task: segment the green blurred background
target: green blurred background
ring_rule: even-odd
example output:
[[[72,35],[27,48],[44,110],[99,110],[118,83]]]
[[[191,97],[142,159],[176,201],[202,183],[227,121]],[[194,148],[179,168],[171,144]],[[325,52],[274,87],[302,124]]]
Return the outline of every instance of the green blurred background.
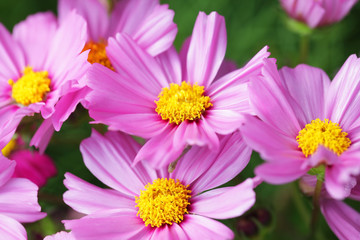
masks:
[[[356,5],[344,20],[332,26],[312,31],[307,38],[296,33],[289,26],[286,14],[281,10],[278,0],[167,0],[161,2],[169,4],[170,8],[175,10],[175,21],[178,25],[178,35],[174,44],[179,49],[183,41],[191,34],[195,19],[199,11],[209,12],[216,11],[225,17],[227,29],[228,43],[226,57],[235,61],[240,67],[245,63],[265,45],[270,47],[271,56],[277,59],[279,67],[287,65],[293,67],[302,62],[324,69],[332,79],[349,55],[360,52],[360,4]],[[309,231],[309,222],[311,214],[311,199],[301,194],[297,182],[281,186],[272,186],[264,183],[257,188],[257,202],[254,208],[243,217],[235,219],[224,221],[229,227],[233,228],[237,235],[236,239],[275,239],[280,240],[295,239],[306,239]],[[89,172],[84,165],[78,148],[80,141],[90,135],[90,126],[86,123],[89,119],[84,110],[80,109],[75,114],[63,127],[60,133],[56,133],[47,151],[50,156],[54,158],[59,172],[58,177],[51,179],[47,185],[40,193],[40,198],[43,209],[49,213],[49,217],[37,223],[27,225],[30,239],[41,239],[42,235],[54,233],[62,228],[60,221],[64,216],[68,218],[68,209],[61,201],[61,196],[65,189],[62,183],[64,172],[69,171],[89,181],[101,185]],[[56,11],[57,0],[16,0],[12,1],[0,0],[0,20],[10,31],[17,22],[25,19],[28,15],[41,11]],[[253,168],[261,162],[260,158],[254,153],[250,164],[239,176],[229,184],[235,184],[247,177],[253,177]],[[321,217],[316,239],[336,239],[322,217]],[[265,210],[270,216],[270,222],[263,223],[259,216],[259,210]],[[254,235],[248,236],[235,230],[239,222]],[[308,47],[308,51],[301,56],[300,49],[302,44]],[[350,202],[356,209],[360,210],[359,203]]]

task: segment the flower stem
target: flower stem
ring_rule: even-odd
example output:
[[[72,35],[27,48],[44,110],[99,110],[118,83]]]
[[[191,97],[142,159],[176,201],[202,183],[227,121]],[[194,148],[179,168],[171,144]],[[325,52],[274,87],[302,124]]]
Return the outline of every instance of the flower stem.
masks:
[[[306,63],[308,58],[309,48],[309,36],[311,35],[303,35],[301,36],[300,45],[300,52],[299,63]]]
[[[181,158],[191,149],[191,146],[187,145],[189,146],[186,146],[180,156],[174,161],[169,164],[168,168],[168,172],[171,173],[174,171],[179,160]]]
[[[320,211],[320,199],[321,191],[323,183],[323,180],[319,179],[317,179],[316,185],[313,198],[313,206],[310,229],[310,234],[309,239],[314,239],[318,220]]]

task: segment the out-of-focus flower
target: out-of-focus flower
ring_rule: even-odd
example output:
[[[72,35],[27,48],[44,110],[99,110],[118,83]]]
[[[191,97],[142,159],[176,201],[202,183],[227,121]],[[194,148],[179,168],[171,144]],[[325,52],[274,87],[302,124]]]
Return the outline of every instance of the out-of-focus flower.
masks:
[[[241,129],[245,140],[252,148],[259,152],[266,163],[256,168],[254,172],[269,183],[283,184],[294,180],[309,172],[323,178],[326,189],[333,198],[340,199],[347,197],[356,183],[354,176],[360,174],[360,153],[359,149],[360,131],[359,111],[360,101],[360,60],[353,54],[347,60],[337,74],[332,82],[321,69],[304,65],[300,65],[293,69],[285,67],[278,72],[276,65],[273,60],[266,60],[263,70],[263,77],[251,83],[249,87],[250,100],[255,112],[258,117],[246,116],[245,123]]]
[[[358,0],[279,0],[282,6],[290,17],[302,22],[306,23],[309,27],[314,28],[323,26],[331,24],[339,21],[345,17],[353,6]]]
[[[92,90],[88,97],[90,116],[98,123],[108,124],[111,130],[118,130],[150,140],[146,142],[135,158],[136,163],[142,160],[147,160],[153,167],[160,168],[175,160],[181,153],[187,145],[208,146],[210,150],[217,151],[219,144],[218,134],[229,134],[238,129],[241,124],[244,112],[248,113],[252,112],[248,102],[247,80],[258,75],[263,64],[263,59],[269,56],[266,46],[242,68],[231,72],[214,81],[216,76],[223,61],[226,49],[226,35],[225,22],[223,17],[214,12],[208,16],[201,12],[198,16],[195,24],[191,40],[185,44],[180,54],[173,48],[155,58],[151,56],[140,47],[127,34],[120,34],[109,40],[108,55],[115,69],[116,73],[98,64],[93,64],[88,74],[89,86]]]
[[[15,26],[12,35],[0,24],[0,80],[0,89],[1,93],[0,102],[0,126],[2,130],[0,136],[0,147],[3,148],[10,140],[21,120],[24,116],[39,113],[46,121],[33,139],[33,143],[37,146],[42,147],[46,146],[54,129],[59,130],[62,124],[76,107],[69,102],[64,101],[67,95],[84,86],[84,77],[89,65],[87,61],[87,52],[81,53],[86,41],[86,24],[82,17],[72,12],[59,24],[55,17],[51,12],[30,15],[25,21],[21,22]]]
[[[45,237],[44,240],[76,240],[76,237],[75,239],[71,232],[68,232],[62,231],[55,234],[51,235]]]
[[[39,187],[44,186],[49,178],[55,176],[57,172],[55,165],[50,157],[44,154],[41,154],[37,151],[32,151],[25,148],[25,144],[20,137],[15,138],[17,139],[12,139],[2,150],[3,155],[8,158],[12,160],[16,161],[16,165],[13,177],[26,178],[30,180],[34,183]]]
[[[172,44],[175,38],[177,31],[176,25],[173,21],[174,11],[168,9],[168,5],[161,5],[158,0],[122,0],[116,2],[113,10],[109,12],[109,8],[98,0],[59,0],[58,9],[60,20],[67,16],[70,11],[74,9],[86,20],[88,31],[87,43],[84,49],[90,49],[88,60],[92,63],[96,62],[112,69],[114,69],[108,58],[105,50],[107,43],[109,37],[113,37],[119,32],[127,34],[145,50],[150,54],[154,56],[168,49]]]
[[[47,214],[40,212],[41,208],[37,201],[37,197],[38,187],[33,183],[27,179],[19,178],[12,178],[16,163],[14,161],[10,161],[1,155],[0,156],[0,227],[0,239],[13,240],[26,240],[27,236],[25,228],[19,223],[27,223],[36,221],[44,217]]]
[[[179,162],[174,172],[168,173],[167,168],[155,170],[144,162],[132,167],[133,159],[141,147],[130,136],[117,132],[108,132],[104,137],[94,130],[92,136],[82,142],[80,147],[86,167],[101,181],[113,189],[102,189],[86,182],[69,173],[65,174],[65,186],[69,189],[64,195],[64,201],[75,210],[88,215],[80,219],[63,221],[67,229],[71,230],[75,238],[84,239],[230,239],[234,237],[233,232],[221,223],[212,219],[225,219],[241,215],[255,203],[255,194],[253,189],[258,183],[257,179],[248,179],[237,186],[212,189],[227,182],[239,173],[248,163],[251,151],[243,142],[241,136],[238,132],[222,137],[220,141],[220,151],[215,154],[206,148],[194,147],[187,152]]]

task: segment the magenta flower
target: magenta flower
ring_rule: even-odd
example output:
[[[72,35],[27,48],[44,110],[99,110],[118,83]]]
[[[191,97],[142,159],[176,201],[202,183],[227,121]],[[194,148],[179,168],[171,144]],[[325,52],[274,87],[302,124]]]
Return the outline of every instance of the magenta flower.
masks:
[[[294,180],[306,174],[310,169],[324,174],[325,178],[324,182],[326,189],[333,198],[342,199],[349,195],[352,188],[357,183],[354,177],[360,173],[360,153],[359,149],[360,123],[359,119],[360,91],[360,60],[353,54],[347,60],[337,74],[332,82],[321,69],[304,65],[300,65],[293,69],[285,67],[278,72],[274,61],[266,61],[263,70],[264,77],[250,83],[249,89],[250,101],[258,117],[247,116],[242,131],[245,141],[254,149],[259,152],[266,163],[256,168],[255,173],[266,181],[275,184],[283,184]]]
[[[69,14],[60,25],[52,13],[39,13],[28,17],[25,21],[15,25],[12,37],[4,26],[0,25],[0,75],[0,89],[1,93],[0,104],[0,124],[2,131],[0,135],[0,147],[4,147],[9,142],[23,116],[39,113],[45,119],[47,128],[37,135],[35,142],[43,143],[49,140],[49,136],[42,138],[45,133],[52,133],[53,129],[59,130],[63,123],[75,107],[62,101],[64,97],[84,85],[83,79],[88,67],[87,53],[80,53],[86,42],[86,24],[82,18],[74,13]]]
[[[59,232],[55,234],[45,237],[44,240],[76,240],[70,231],[70,233],[68,232],[62,231],[60,232]]]
[[[255,194],[253,190],[258,180],[249,179],[236,186],[213,189],[225,183],[237,175],[248,163],[251,151],[243,142],[240,134],[236,132],[221,138],[220,143],[221,151],[215,154],[206,148],[194,147],[181,159],[173,173],[168,173],[167,168],[156,170],[149,167],[146,162],[131,166],[134,158],[141,146],[129,136],[118,132],[108,132],[104,137],[94,130],[92,136],[82,142],[80,147],[86,166],[97,178],[112,189],[103,189],[88,183],[69,173],[65,174],[65,186],[69,189],[64,195],[64,201],[75,210],[88,215],[80,219],[64,221],[65,227],[70,230],[76,239],[230,239],[234,237],[233,232],[221,223],[211,218],[224,219],[239,216],[251,207],[255,201]]]
[[[153,167],[160,168],[175,160],[181,153],[187,145],[207,146],[212,150],[217,151],[219,144],[218,134],[229,134],[238,129],[242,121],[244,112],[251,112],[248,101],[247,80],[259,74],[263,61],[269,54],[266,46],[244,67],[231,72],[214,81],[224,58],[226,47],[226,32],[224,18],[213,11],[208,17],[203,13],[199,13],[190,42],[184,46],[179,56],[173,48],[155,58],[147,53],[125,34],[117,34],[116,39],[110,38],[107,49],[109,57],[115,69],[116,73],[98,64],[93,64],[88,74],[89,86],[92,90],[88,98],[90,116],[98,123],[108,124],[111,130],[120,130],[149,140],[142,148],[135,158],[135,162],[146,159]]]
[[[279,0],[282,6],[290,17],[305,23],[312,28],[328,25],[339,21],[345,17],[353,6],[358,0]]]
[[[13,240],[26,240],[27,236],[25,228],[19,223],[27,223],[36,221],[44,217],[47,214],[40,212],[41,208],[37,201],[37,195],[38,187],[33,183],[27,179],[19,178],[12,178],[16,163],[14,161],[10,161],[1,155],[0,156],[0,239]]]
[[[55,176],[57,172],[56,167],[51,158],[47,155],[41,154],[37,151],[27,149],[24,141],[19,137],[12,139],[2,150],[2,154],[6,157],[16,162],[15,170],[12,177],[15,178],[26,178],[30,180],[34,183],[39,187],[44,186],[49,178]]]

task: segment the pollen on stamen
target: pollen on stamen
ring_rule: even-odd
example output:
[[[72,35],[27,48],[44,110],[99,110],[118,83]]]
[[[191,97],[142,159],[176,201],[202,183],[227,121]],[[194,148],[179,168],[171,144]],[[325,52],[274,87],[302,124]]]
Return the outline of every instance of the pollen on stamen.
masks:
[[[92,63],[90,64],[97,63],[101,64],[104,66],[114,71],[114,69],[108,57],[107,58],[106,49],[107,44],[105,41],[101,40],[97,42],[91,41],[87,42],[82,51],[85,51],[90,49],[90,51],[88,55],[88,62]]]
[[[139,208],[137,215],[144,221],[145,226],[151,225],[151,227],[160,227],[166,224],[171,225],[174,223],[179,223],[184,220],[184,215],[188,213],[187,209],[190,204],[189,200],[191,197],[191,190],[188,189],[189,185],[185,186],[178,180],[163,178],[159,178],[145,186],[145,190],[141,190],[140,195],[135,197],[136,207]]]
[[[50,90],[50,85],[51,81],[48,76],[48,71],[42,71],[34,72],[31,67],[25,67],[22,77],[15,82],[11,79],[7,81],[12,87],[12,97],[16,102],[25,106],[45,100],[46,95]]]
[[[210,96],[204,96],[204,87],[196,84],[192,85],[183,81],[181,85],[173,83],[171,83],[169,88],[163,88],[161,92],[158,97],[160,99],[155,102],[157,106],[155,110],[162,118],[163,120],[167,120],[171,123],[179,124],[184,121],[187,120],[193,121],[201,118],[202,114],[209,108],[214,105],[210,101]]]
[[[310,121],[312,123],[307,124],[299,133],[296,139],[299,144],[299,148],[300,148],[306,157],[314,153],[317,149],[320,144],[331,150],[338,155],[340,155],[349,148],[351,144],[351,140],[347,137],[348,133],[342,130],[338,123],[334,123],[330,120],[326,119],[323,121],[319,119]]]

